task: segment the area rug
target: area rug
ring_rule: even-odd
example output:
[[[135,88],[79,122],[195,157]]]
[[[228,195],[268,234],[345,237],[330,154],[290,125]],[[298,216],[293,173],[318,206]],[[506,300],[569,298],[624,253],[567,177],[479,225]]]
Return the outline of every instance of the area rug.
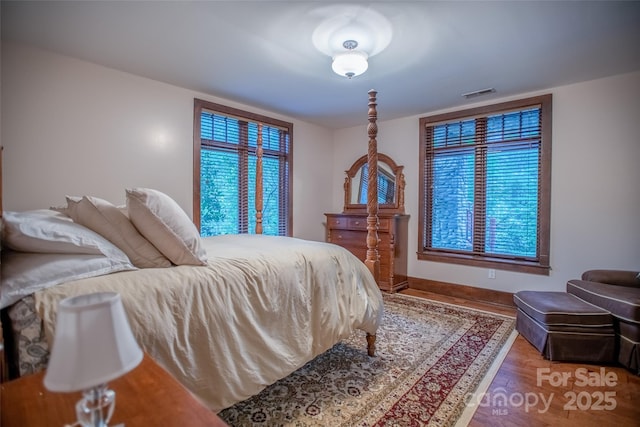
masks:
[[[472,395],[479,392],[478,387],[494,362],[505,355],[513,340],[514,318],[399,294],[384,294],[385,314],[377,335],[376,358],[367,356],[364,333],[358,331],[289,376],[269,386],[259,394],[222,411],[219,416],[232,426],[332,426],[454,426],[461,418]]]

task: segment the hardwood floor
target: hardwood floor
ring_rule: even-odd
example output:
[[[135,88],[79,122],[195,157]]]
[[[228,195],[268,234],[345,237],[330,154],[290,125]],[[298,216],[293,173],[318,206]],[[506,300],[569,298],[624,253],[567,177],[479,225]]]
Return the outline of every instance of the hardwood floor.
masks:
[[[534,347],[522,336],[518,336],[478,407],[469,425],[473,427],[490,426],[554,427],[563,426],[598,427],[612,426],[621,427],[640,427],[640,378],[621,367],[584,364],[551,362],[544,359]],[[407,294],[497,313],[515,316],[515,308],[495,305],[411,289],[400,292]]]

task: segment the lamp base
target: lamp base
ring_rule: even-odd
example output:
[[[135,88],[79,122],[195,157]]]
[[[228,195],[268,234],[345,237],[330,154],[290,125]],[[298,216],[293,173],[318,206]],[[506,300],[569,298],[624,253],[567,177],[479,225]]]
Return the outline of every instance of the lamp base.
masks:
[[[76,407],[77,424],[83,427],[107,427],[109,421],[114,411],[115,405],[115,392],[107,388],[107,384],[102,384],[83,391],[83,398],[77,402]]]

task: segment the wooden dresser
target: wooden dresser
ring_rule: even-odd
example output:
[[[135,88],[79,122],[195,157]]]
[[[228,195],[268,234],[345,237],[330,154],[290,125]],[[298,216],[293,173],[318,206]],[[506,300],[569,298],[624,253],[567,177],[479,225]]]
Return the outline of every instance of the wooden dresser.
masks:
[[[408,223],[409,215],[399,214],[378,214],[378,236],[379,242],[378,249],[380,261],[380,277],[378,283],[381,290],[389,292],[395,292],[408,286],[407,279],[407,247]],[[366,259],[367,213],[327,213],[327,241],[344,247],[363,261]]]

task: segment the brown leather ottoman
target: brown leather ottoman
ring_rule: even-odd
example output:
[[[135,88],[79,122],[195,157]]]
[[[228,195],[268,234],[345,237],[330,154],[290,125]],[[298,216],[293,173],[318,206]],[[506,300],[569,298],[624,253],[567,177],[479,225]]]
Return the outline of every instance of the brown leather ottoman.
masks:
[[[517,307],[516,322],[516,330],[526,338],[545,358],[555,361],[565,361],[603,363],[610,363],[616,360],[616,344],[613,317],[610,312],[586,302],[574,295],[562,292],[528,291],[519,291],[514,296],[514,301]]]

